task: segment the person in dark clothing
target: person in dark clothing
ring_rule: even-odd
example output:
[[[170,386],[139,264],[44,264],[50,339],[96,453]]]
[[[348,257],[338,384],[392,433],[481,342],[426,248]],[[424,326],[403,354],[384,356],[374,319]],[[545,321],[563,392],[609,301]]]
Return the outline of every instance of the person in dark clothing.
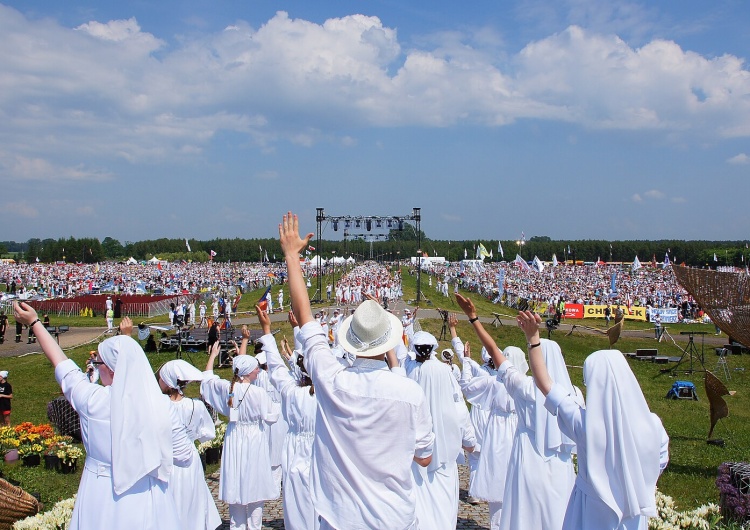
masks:
[[[11,384],[7,382],[8,372],[6,371],[0,371],[0,413],[2,416],[2,420],[6,426],[10,426],[11,402],[13,397]]]
[[[0,344],[4,343],[5,335],[7,329],[8,319],[8,318],[4,311],[0,311]]]

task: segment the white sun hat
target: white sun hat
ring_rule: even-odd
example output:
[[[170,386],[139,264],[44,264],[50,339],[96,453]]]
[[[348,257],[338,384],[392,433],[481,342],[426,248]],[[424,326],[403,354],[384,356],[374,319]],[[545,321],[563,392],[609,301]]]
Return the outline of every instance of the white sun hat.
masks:
[[[402,340],[403,326],[397,317],[385,311],[378,303],[371,300],[367,300],[358,306],[352,315],[344,320],[338,331],[338,342],[346,351],[354,354],[359,357],[374,357],[382,354],[393,348]]]

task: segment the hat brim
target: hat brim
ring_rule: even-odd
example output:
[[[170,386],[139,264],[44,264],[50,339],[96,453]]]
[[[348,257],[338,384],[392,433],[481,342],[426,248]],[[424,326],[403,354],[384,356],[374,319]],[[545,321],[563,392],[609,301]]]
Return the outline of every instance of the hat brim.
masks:
[[[403,334],[403,327],[398,317],[384,311],[389,320],[391,331],[389,338],[385,343],[363,351],[357,351],[357,347],[351,344],[347,338],[347,335],[353,320],[353,314],[346,318],[340,325],[337,335],[339,345],[348,352],[355,354],[358,357],[364,357],[369,358],[381,355],[394,348],[402,340]]]

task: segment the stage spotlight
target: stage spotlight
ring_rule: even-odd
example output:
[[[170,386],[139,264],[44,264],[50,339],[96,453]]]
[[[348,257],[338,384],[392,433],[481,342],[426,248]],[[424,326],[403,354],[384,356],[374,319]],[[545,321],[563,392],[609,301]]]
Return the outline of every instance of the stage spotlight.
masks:
[[[345,222],[344,227],[347,229],[351,228],[351,221],[347,219]]]
[[[380,219],[376,219],[376,228],[382,228],[382,220]]]
[[[372,221],[369,219],[368,218],[365,222],[365,226],[367,231],[371,231],[372,227]]]
[[[338,220],[333,220],[333,229],[334,231],[338,231]]]
[[[359,219],[355,220],[355,228],[361,228],[361,221],[362,220]]]

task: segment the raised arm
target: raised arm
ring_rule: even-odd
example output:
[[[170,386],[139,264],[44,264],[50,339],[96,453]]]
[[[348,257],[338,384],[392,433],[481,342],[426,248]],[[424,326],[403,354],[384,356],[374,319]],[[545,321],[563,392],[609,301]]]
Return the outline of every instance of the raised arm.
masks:
[[[213,371],[213,367],[216,359],[221,349],[221,345],[219,341],[217,341],[212,345],[209,357],[207,362],[205,371]]]
[[[499,367],[506,359],[502,352],[497,346],[489,334],[484,328],[483,325],[477,316],[476,309],[472,301],[456,292],[455,296],[458,303],[468,318],[474,329],[480,341],[491,356],[496,367]]]
[[[14,314],[16,321],[29,326],[29,329],[33,331],[45,355],[54,367],[68,359],[56,341],[49,333],[38,317],[36,312],[33,307],[24,302],[14,302],[13,306]]]
[[[238,355],[247,355],[247,348],[250,336],[250,332],[247,325],[243,325],[241,329],[241,336],[242,334],[241,344],[237,352]],[[258,311],[258,307],[256,304],[256,311]]]
[[[517,317],[517,324],[524,332],[527,342],[529,358],[529,363],[535,384],[545,396],[549,393],[554,383],[550,377],[544,359],[540,341],[539,330],[539,325],[541,322],[541,318],[538,314],[527,311],[520,311]]]
[[[299,254],[306,247],[314,234],[310,232],[304,239],[299,236],[299,225],[297,216],[289,212],[282,219],[279,228],[280,242],[287,266],[288,280],[290,295],[298,322],[302,326],[313,320],[309,297],[299,260]]]

